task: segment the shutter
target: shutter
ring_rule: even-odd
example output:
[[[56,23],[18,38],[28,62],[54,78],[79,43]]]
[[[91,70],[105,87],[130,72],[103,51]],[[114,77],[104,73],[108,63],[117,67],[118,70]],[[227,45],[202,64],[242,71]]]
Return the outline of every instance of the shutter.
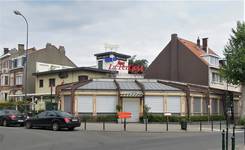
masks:
[[[96,96],[96,112],[101,113],[107,113],[116,112],[117,98],[116,96]]]
[[[193,100],[194,100],[193,103],[193,112],[196,113],[201,113],[201,97],[194,97]]]
[[[168,112],[175,113],[180,113],[180,97],[178,96],[169,96],[168,99],[167,105],[168,107],[167,108]]]
[[[93,97],[91,96],[78,96],[78,112],[85,113],[92,113],[93,111]]]
[[[146,104],[149,108],[150,106],[150,108],[149,112],[156,113],[162,113],[164,112],[163,105],[163,97],[161,96],[145,96],[145,106]]]
[[[65,112],[69,112],[70,114],[71,110],[71,96],[64,96],[64,110]]]

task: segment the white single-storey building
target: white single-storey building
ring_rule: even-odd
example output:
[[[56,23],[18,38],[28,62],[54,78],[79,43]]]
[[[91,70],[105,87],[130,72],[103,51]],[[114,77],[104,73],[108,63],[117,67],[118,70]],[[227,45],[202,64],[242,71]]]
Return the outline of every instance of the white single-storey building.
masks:
[[[159,80],[137,79],[95,79],[82,82],[78,82],[59,86],[57,89],[60,100],[60,109],[67,112],[80,115],[89,115],[93,116],[111,114],[116,114],[118,110],[117,108],[120,107],[122,111],[131,112],[133,117],[127,121],[138,122],[141,115],[143,115],[143,109],[146,104],[150,109],[149,113],[158,114],[162,114],[169,111],[173,115],[185,116],[194,115],[223,115],[224,105],[222,98],[217,92],[213,93],[208,87],[167,81]]]

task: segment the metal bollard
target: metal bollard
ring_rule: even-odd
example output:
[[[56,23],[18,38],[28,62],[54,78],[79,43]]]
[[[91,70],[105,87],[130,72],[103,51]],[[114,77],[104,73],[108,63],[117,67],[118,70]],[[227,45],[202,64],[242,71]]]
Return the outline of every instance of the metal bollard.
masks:
[[[228,150],[229,142],[228,143],[229,138],[228,140],[229,135],[228,132],[229,134],[229,129],[227,125],[226,132],[226,150]]]
[[[220,119],[220,132],[222,129],[222,123]]]
[[[166,127],[166,131],[168,131],[168,120],[167,118]]]
[[[145,130],[147,133],[148,129],[148,119],[146,119],[145,122]]]
[[[244,127],[244,146],[245,144],[245,125]]]
[[[213,120],[211,120],[211,129],[213,133]]]
[[[84,121],[84,129],[86,132],[86,118]]]
[[[105,131],[105,121],[103,121],[103,131]]]
[[[223,130],[222,133],[222,150],[225,150],[225,130]]]
[[[202,121],[200,121],[200,131],[202,131]]]
[[[124,119],[124,131],[126,131],[126,119]]]
[[[232,147],[231,145],[231,150],[235,150],[235,137],[233,135],[231,138],[232,144],[231,143]]]

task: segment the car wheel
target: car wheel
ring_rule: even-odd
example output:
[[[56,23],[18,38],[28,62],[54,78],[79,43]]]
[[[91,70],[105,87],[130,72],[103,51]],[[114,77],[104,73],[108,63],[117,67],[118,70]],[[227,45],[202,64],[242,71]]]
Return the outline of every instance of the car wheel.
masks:
[[[32,126],[31,122],[26,122],[26,127],[27,129],[31,129],[32,127]]]
[[[6,127],[8,126],[7,120],[3,120],[3,126]]]
[[[59,124],[57,123],[53,123],[52,127],[53,131],[58,131],[59,129]]]
[[[70,131],[73,131],[74,129],[74,127],[72,127],[67,129]]]

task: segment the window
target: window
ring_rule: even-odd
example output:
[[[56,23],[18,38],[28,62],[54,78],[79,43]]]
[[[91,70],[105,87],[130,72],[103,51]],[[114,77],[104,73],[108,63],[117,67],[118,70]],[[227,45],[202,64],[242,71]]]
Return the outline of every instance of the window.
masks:
[[[49,87],[54,86],[55,86],[55,80],[56,79],[52,78],[50,79],[49,80]]]
[[[17,61],[17,67],[21,67],[22,65],[21,61],[23,60],[20,58],[18,58]]]
[[[26,61],[26,57],[22,57],[22,66],[24,66]]]
[[[210,64],[217,67],[219,66],[219,62],[218,58],[214,57],[210,57]]]
[[[206,114],[208,113],[208,101],[205,99],[203,99],[203,104],[202,102],[203,109],[203,113]]]
[[[18,85],[22,85],[22,75],[16,75],[16,79],[15,84]]]
[[[194,97],[193,100],[193,112],[196,113],[201,113],[201,97]]]
[[[219,74],[214,72],[212,72],[212,82],[217,83],[222,83],[223,82],[223,78],[221,78]]]
[[[17,59],[14,59],[13,62],[13,68],[17,68]]]
[[[47,112],[43,112],[39,114],[36,116],[39,118],[45,118]]]
[[[211,102],[212,106],[211,104],[212,111],[212,114],[217,114],[218,112],[218,100],[216,99],[212,99],[212,104]]]
[[[48,112],[47,112],[46,116],[49,117],[56,117],[58,115],[54,112],[50,111]]]
[[[43,80],[39,80],[39,87],[42,88],[43,86]]]
[[[80,75],[82,76],[78,76],[78,81],[81,81],[79,82],[83,81],[88,80],[88,76],[84,75]]]
[[[8,85],[8,76],[5,76],[4,83],[4,85]]]
[[[98,62],[98,69],[103,69],[103,61],[101,60],[99,61]]]

